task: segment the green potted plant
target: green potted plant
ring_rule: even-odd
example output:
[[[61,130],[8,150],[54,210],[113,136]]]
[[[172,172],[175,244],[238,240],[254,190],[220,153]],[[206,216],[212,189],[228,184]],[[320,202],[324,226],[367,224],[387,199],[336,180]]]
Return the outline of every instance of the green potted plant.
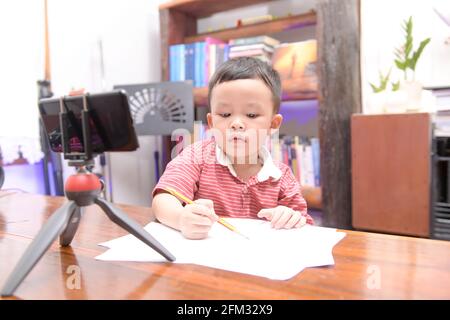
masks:
[[[422,84],[415,79],[415,72],[417,63],[425,48],[427,46],[431,39],[427,38],[421,41],[417,50],[413,50],[413,38],[412,34],[413,24],[412,17],[409,17],[409,19],[405,20],[402,27],[405,32],[405,42],[400,48],[396,48],[394,53],[396,57],[394,61],[397,68],[403,72],[403,78],[394,85],[401,90],[406,93],[407,98],[406,105],[407,109],[412,110],[420,109],[421,96],[422,92]]]
[[[383,103],[387,105],[387,108],[392,107],[395,109],[402,107],[406,110],[415,110],[420,109],[422,89],[422,84],[415,79],[415,72],[417,64],[425,48],[431,39],[427,38],[420,42],[418,48],[414,51],[413,44],[413,21],[411,16],[408,20],[404,20],[402,26],[405,35],[404,42],[401,46],[394,51],[395,57],[394,62],[396,67],[403,73],[403,78],[395,82],[391,82],[391,92],[396,94],[383,95]],[[374,93],[379,93],[387,91],[391,73],[391,68],[386,75],[380,72],[379,77],[379,85],[369,83]]]

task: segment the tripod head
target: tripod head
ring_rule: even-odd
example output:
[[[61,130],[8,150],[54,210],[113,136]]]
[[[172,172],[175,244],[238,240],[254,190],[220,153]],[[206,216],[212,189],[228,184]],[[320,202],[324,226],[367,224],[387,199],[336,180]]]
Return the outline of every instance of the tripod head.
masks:
[[[92,173],[84,166],[76,166],[77,173],[70,176],[67,179],[64,186],[64,190],[67,198],[73,201],[80,207],[88,206],[93,204],[102,191],[104,187],[103,180],[99,179],[97,175]]]

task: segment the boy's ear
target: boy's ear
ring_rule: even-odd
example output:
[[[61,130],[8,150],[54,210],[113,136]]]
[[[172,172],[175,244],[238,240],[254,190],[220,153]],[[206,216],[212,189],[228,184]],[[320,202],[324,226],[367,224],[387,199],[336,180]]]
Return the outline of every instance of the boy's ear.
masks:
[[[280,127],[283,120],[283,116],[281,114],[277,114],[273,116],[271,123],[271,134],[275,133]]]
[[[207,113],[207,120],[208,128],[211,129],[212,127],[212,117],[211,113]]]

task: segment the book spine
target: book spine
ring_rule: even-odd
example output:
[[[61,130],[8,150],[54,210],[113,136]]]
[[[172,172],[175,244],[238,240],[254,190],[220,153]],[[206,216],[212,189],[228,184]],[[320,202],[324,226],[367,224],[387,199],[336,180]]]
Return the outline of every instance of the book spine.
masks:
[[[321,186],[320,185],[320,146],[319,139],[317,138],[310,138],[311,142],[313,161],[314,181],[314,185],[317,187]]]
[[[193,44],[187,44],[186,47],[186,53],[185,70],[185,74],[186,80],[194,81],[193,80],[193,55],[194,57],[193,48]]]
[[[208,72],[207,83],[211,79],[213,74],[214,74],[216,67],[216,59],[217,55],[216,53],[219,46],[220,45],[214,44],[213,44],[209,46],[209,53],[208,51],[209,57]]]
[[[269,58],[271,57],[271,53],[266,51],[263,49],[252,49],[254,50],[249,50],[233,52],[229,52],[229,54],[230,58],[247,56],[264,55],[265,55]]]
[[[206,82],[207,76],[206,74],[207,70],[207,63],[206,58],[207,56],[206,47],[207,49],[206,42],[202,42],[201,45],[201,52],[200,71],[200,86],[202,87],[206,86]]]
[[[257,37],[239,38],[235,39],[231,39],[229,42],[230,45],[235,45],[250,44],[264,41],[264,36],[255,36]]]
[[[194,86],[196,87],[200,87],[200,64],[201,46],[200,42],[196,42],[194,48],[194,55],[195,59],[194,66]]]
[[[274,51],[274,48],[265,44],[261,43],[256,43],[258,44],[246,45],[241,45],[237,46],[235,45],[230,47],[230,52],[236,52],[250,50],[261,49],[271,53]]]
[[[292,165],[292,170],[296,180],[299,181],[299,177],[298,166],[297,161],[298,163],[296,147],[295,142],[291,142],[290,147],[291,151]]]
[[[176,45],[175,54],[175,81],[179,81],[181,80],[180,65],[181,64],[180,57],[180,45]]]
[[[305,155],[306,165],[306,176],[307,180],[306,185],[310,186],[314,186],[314,178],[313,159],[312,150],[311,145],[306,145],[305,147],[305,151],[306,157]]]
[[[184,81],[186,79],[185,76],[185,46],[184,44],[180,44],[178,53],[179,55],[179,79],[180,81]]]
[[[169,77],[170,81],[176,81],[175,78],[175,53],[176,49],[175,46],[171,45],[169,48]]]
[[[303,186],[308,185],[307,182],[308,182],[307,175],[306,154],[305,145],[303,141],[300,145],[301,153],[301,185]]]
[[[222,45],[219,45],[218,49],[216,53],[216,68],[220,65],[225,61],[225,50],[226,46],[229,46],[226,44]]]
[[[228,59],[229,61],[229,51],[230,45],[225,45],[224,48],[223,62],[227,61]]]
[[[229,42],[230,45],[249,45],[259,43],[264,43],[270,46],[275,46],[281,43],[278,40],[271,37],[265,36],[255,36],[257,37],[239,38],[235,39],[231,39]]]

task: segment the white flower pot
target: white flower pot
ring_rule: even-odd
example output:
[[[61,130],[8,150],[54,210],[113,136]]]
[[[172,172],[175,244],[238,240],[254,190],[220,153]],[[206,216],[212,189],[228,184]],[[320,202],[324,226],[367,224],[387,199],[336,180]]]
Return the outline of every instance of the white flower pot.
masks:
[[[399,92],[400,91],[404,92],[406,96],[405,107],[406,111],[416,111],[421,109],[422,103],[421,104],[423,87],[421,83],[417,81],[402,81],[400,84]]]

